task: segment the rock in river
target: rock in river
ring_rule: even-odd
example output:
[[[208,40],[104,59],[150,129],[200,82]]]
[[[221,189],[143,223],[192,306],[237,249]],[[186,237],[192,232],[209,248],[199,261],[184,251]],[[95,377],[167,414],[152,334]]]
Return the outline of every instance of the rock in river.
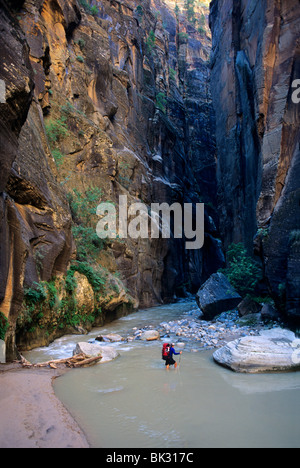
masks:
[[[242,299],[238,293],[234,289],[229,282],[225,275],[221,273],[215,273],[207,281],[199,290],[196,296],[197,303],[203,313],[203,318],[206,320],[212,320],[218,315],[224,312],[235,309],[241,301]]]
[[[300,370],[300,340],[297,340],[295,334],[288,330],[278,328],[261,332],[259,336],[248,336],[229,343],[222,348],[216,351],[213,356],[215,361],[219,364],[228,368],[236,372],[245,373],[285,372],[290,371]]]
[[[94,339],[97,341],[102,342],[119,342],[124,341],[124,339],[121,335],[112,333],[113,334],[102,335],[100,335]]]
[[[83,353],[90,357],[95,357],[99,355],[103,356],[100,362],[101,363],[108,362],[113,360],[117,358],[119,355],[118,351],[114,348],[109,346],[101,346],[98,344],[94,344],[86,342],[79,342],[73,352],[73,355],[79,354]]]
[[[160,334],[158,331],[154,330],[148,330],[143,332],[140,338],[143,341],[154,341],[160,339]]]

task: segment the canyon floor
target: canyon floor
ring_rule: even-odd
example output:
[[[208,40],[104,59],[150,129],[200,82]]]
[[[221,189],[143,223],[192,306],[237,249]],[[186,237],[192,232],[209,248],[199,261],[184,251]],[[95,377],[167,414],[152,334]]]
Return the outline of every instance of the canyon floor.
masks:
[[[75,421],[55,395],[52,384],[53,379],[61,375],[65,370],[42,369],[30,370],[21,368],[19,364],[0,365],[0,411],[1,415],[0,436],[0,448],[89,448],[89,445],[83,433]]]

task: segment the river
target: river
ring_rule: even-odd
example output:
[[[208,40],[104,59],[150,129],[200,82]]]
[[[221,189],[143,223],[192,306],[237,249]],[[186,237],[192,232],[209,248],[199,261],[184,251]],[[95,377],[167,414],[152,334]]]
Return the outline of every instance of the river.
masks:
[[[214,448],[218,447],[233,448],[300,448],[300,373],[254,375],[236,374],[213,363],[212,351],[196,351],[199,344],[192,343],[186,347],[182,357],[177,359],[180,364],[177,370],[166,371],[161,356],[162,343],[134,341],[130,343],[115,343],[121,356],[114,361],[89,368],[73,370],[56,380],[54,385],[56,394],[83,429],[92,447],[115,448]],[[33,363],[70,356],[77,342],[91,340],[100,334],[119,333],[124,336],[133,333],[132,328],[151,324],[156,325],[163,321],[177,320],[185,316],[195,307],[194,303],[183,303],[160,307],[138,312],[99,329],[95,329],[87,336],[67,336],[57,340],[48,347],[34,350],[24,355]]]

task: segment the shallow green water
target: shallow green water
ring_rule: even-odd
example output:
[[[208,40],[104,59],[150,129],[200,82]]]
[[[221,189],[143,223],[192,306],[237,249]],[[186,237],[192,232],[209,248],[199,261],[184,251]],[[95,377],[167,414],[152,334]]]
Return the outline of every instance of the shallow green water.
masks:
[[[212,359],[212,352],[184,353],[178,370],[165,371],[161,355],[161,342],[148,343],[117,344],[121,355],[116,361],[88,368],[71,371],[55,382],[55,392],[76,419],[85,432],[92,447],[119,448],[188,448],[217,447],[300,447],[300,373],[261,375],[247,375],[235,374],[216,365]],[[135,326],[158,321],[178,318],[193,305],[181,304],[174,306],[154,309],[130,316],[106,327],[103,332],[124,332]],[[74,341],[88,341],[92,336],[84,337],[68,337],[48,348],[33,352],[42,360],[47,356],[59,357],[59,344],[63,346],[65,352],[74,345]],[[99,329],[91,335],[98,335]]]

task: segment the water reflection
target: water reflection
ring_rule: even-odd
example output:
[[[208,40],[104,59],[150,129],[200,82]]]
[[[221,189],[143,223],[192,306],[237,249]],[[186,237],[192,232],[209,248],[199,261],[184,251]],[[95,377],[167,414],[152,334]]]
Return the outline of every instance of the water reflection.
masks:
[[[243,394],[271,393],[292,390],[300,390],[300,383],[299,374],[294,373],[278,374],[262,374],[258,376],[254,376],[253,374],[239,374],[231,375],[231,370],[226,373],[222,373],[222,377],[227,384],[238,390]]]

